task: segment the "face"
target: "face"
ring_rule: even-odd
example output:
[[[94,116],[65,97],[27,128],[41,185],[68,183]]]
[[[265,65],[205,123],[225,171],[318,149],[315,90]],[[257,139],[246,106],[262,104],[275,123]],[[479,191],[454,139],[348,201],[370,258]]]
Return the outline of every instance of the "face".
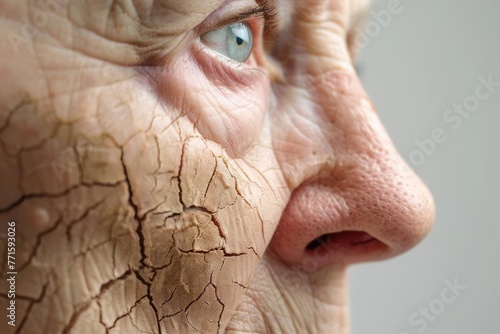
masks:
[[[16,323],[23,333],[33,333],[41,327],[45,332],[148,333],[241,333],[349,333],[345,268],[352,263],[385,259],[409,250],[427,234],[434,217],[433,201],[427,189],[396,152],[353,68],[356,25],[368,6],[363,0],[270,0],[108,1],[58,0],[37,2],[8,0],[0,3],[0,12],[9,13],[9,20],[0,21],[0,34],[9,41],[0,45],[0,222],[15,222]],[[4,262],[11,246],[1,239]],[[7,291],[2,290],[2,305],[8,305]]]

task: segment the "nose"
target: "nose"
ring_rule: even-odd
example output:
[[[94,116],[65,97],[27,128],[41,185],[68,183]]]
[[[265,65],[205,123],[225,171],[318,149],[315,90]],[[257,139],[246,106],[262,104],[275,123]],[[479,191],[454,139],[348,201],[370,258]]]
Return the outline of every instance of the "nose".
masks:
[[[286,72],[287,79],[276,86],[278,104],[273,125],[273,143],[277,158],[291,191],[291,196],[270,244],[271,251],[285,263],[313,271],[329,266],[385,259],[401,253],[415,246],[429,231],[434,220],[434,202],[428,189],[399,155],[381,123],[372,104],[366,95],[354,71],[347,66],[337,67],[338,58],[334,55],[308,62],[307,55],[295,54],[297,61],[289,60],[287,64],[294,70]]]
[[[405,251],[417,244],[429,231],[434,219],[434,205],[430,192],[399,155],[382,126],[376,114],[355,77],[331,73],[309,86],[317,88],[308,90],[315,101],[307,103],[299,103],[304,109],[298,120],[293,121],[294,116],[292,112],[280,121],[280,127],[275,136],[275,147],[282,170],[292,192],[290,199],[271,242],[271,249],[285,262],[314,270],[333,264],[345,264],[384,259]],[[304,114],[309,114],[309,118],[304,118]]]

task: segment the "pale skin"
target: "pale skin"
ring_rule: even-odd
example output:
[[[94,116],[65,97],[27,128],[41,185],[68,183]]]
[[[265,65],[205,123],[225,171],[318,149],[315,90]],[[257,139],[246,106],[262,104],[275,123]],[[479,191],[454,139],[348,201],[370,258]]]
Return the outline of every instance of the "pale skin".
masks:
[[[270,34],[262,14],[241,18],[252,30],[254,41],[251,57],[242,62],[230,61],[201,42],[200,35],[239,20],[239,14],[259,6],[254,0],[128,0],[106,1],[61,0],[34,35],[23,35],[23,26],[41,10],[37,1],[0,1],[0,189],[0,223],[16,222],[16,327],[0,322],[1,333],[349,333],[346,270],[350,264],[391,258],[413,247],[428,233],[434,218],[434,205],[429,191],[396,152],[354,70],[353,30],[368,5],[362,0],[324,0],[268,1],[277,18]],[[3,284],[0,292],[1,310],[8,306],[8,291]],[[6,268],[6,240],[1,238],[2,268]]]

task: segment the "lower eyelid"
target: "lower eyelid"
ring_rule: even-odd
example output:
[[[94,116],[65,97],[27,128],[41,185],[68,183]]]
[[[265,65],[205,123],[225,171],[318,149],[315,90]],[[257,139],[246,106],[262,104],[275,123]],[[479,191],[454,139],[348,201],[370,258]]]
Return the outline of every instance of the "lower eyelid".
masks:
[[[194,44],[193,49],[193,58],[205,75],[210,81],[222,84],[228,86],[234,86],[234,88],[238,88],[238,86],[245,87],[252,84],[253,81],[258,80],[266,76],[266,75],[263,71],[253,64],[248,63],[249,61],[255,63],[253,54],[246,63],[241,63],[226,57],[209,48],[200,41]]]

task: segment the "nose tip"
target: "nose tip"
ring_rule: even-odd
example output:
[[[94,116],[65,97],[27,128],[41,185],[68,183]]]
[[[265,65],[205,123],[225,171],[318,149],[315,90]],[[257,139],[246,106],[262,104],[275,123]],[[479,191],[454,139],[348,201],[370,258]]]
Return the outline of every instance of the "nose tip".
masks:
[[[364,160],[349,168],[333,171],[329,177],[312,180],[299,186],[293,193],[271,242],[270,246],[274,253],[286,263],[313,271],[332,265],[346,265],[359,262],[381,260],[397,255],[413,247],[427,235],[434,220],[434,205],[431,194],[418,177],[405,165],[400,161],[385,162]]]

